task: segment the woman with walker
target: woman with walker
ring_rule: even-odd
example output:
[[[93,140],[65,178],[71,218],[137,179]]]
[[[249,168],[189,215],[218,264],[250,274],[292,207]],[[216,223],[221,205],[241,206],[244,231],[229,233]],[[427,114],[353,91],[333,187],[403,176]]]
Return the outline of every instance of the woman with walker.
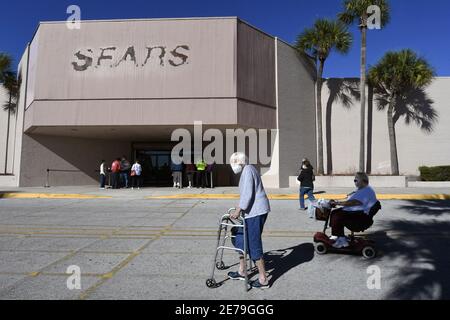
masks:
[[[245,220],[245,224],[247,239],[247,251],[250,256],[250,259],[254,261],[258,269],[259,277],[250,283],[251,287],[263,289],[269,288],[269,282],[266,273],[263,255],[262,236],[263,228],[270,210],[270,205],[260,175],[255,167],[248,163],[248,159],[245,154],[237,152],[233,154],[230,159],[230,164],[234,173],[237,174],[242,173],[239,183],[239,188],[240,196],[239,205],[231,215],[231,219],[237,219],[242,215]],[[240,252],[240,259],[239,270],[235,272],[228,272],[228,278],[235,280],[245,280],[245,273],[246,263],[243,256]],[[233,245],[240,250],[244,250],[243,230],[239,229],[236,233],[234,238]]]

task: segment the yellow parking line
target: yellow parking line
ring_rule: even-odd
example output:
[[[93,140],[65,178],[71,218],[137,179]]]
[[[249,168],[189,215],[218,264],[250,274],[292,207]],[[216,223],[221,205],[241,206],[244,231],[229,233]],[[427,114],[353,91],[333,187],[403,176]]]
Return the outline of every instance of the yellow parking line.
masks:
[[[4,198],[13,199],[11,198],[20,199],[75,199],[108,199],[113,197],[111,196],[100,196],[96,195],[78,194],[64,194],[44,193],[0,193],[0,198]]]
[[[450,194],[378,194],[377,196],[379,200],[450,200]],[[213,199],[220,200],[235,199],[239,199],[239,194],[178,194],[174,195],[149,196],[144,199]],[[298,200],[299,198],[298,194],[269,194],[268,198],[272,200]],[[325,199],[329,200],[334,199],[344,199],[348,196],[345,194],[321,194],[316,196],[316,198],[321,199]]]
[[[145,199],[238,199],[240,195],[234,194],[177,194],[173,195],[151,196],[145,197]]]
[[[450,194],[383,194],[385,195],[381,194],[376,196],[379,198],[377,199],[382,200],[450,200]]]

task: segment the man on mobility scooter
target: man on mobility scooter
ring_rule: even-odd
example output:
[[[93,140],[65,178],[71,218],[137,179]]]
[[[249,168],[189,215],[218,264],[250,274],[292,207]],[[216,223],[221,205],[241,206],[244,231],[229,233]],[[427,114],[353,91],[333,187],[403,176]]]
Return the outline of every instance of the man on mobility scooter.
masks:
[[[357,173],[354,182],[357,190],[349,195],[348,199],[344,201],[339,201],[331,200],[330,205],[334,208],[341,207],[333,210],[326,219],[324,231],[317,233],[314,237],[316,252],[320,254],[325,254],[328,250],[339,252],[361,254],[366,258],[371,258],[375,257],[376,253],[373,241],[357,238],[353,236],[353,232],[362,232],[370,228],[373,224],[373,218],[381,208],[380,202],[377,200],[375,192],[369,185],[369,177],[364,173]],[[332,236],[328,237],[325,233],[327,227],[329,221],[332,229]],[[345,227],[352,231],[352,234],[348,239],[345,235]]]

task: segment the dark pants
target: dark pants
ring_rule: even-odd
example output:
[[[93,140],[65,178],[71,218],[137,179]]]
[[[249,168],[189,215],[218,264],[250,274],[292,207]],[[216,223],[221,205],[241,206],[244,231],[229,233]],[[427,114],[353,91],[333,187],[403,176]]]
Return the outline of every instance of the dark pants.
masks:
[[[209,173],[207,170],[206,175],[206,181],[207,187],[212,188],[213,188],[214,184],[213,178],[213,173],[210,171]]]
[[[118,172],[113,172],[112,175],[112,188],[114,189],[118,189],[119,187],[120,173]]]
[[[205,188],[206,184],[206,176],[205,171],[197,171],[197,180],[196,184],[197,188],[200,187]]]
[[[105,188],[106,176],[104,174],[100,174],[100,188]]]
[[[128,188],[129,186],[128,176],[128,172],[126,171],[122,171],[120,174],[120,179],[122,180],[121,183],[122,187]]]
[[[133,175],[135,176],[131,176],[131,187],[136,187],[140,188],[142,185],[142,180],[140,175]]]
[[[195,172],[189,171],[188,173],[187,171],[188,185],[190,185],[191,187],[195,187]]]
[[[343,209],[333,210],[330,220],[330,225],[332,229],[332,236],[343,237],[345,236],[345,232],[344,228],[347,228],[352,231],[357,232],[365,231],[372,226],[373,222],[372,218],[368,215],[361,211],[350,212],[341,210]]]

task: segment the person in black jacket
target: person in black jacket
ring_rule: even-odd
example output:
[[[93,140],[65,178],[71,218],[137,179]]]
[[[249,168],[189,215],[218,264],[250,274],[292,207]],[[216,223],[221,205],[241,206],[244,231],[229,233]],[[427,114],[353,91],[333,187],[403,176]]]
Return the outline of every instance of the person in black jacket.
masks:
[[[313,193],[314,189],[314,185],[313,183],[315,179],[314,175],[313,168],[308,159],[303,159],[302,164],[299,175],[297,179],[300,183],[299,197],[300,203],[300,210],[306,210],[304,197],[306,193],[310,202],[316,200]]]

